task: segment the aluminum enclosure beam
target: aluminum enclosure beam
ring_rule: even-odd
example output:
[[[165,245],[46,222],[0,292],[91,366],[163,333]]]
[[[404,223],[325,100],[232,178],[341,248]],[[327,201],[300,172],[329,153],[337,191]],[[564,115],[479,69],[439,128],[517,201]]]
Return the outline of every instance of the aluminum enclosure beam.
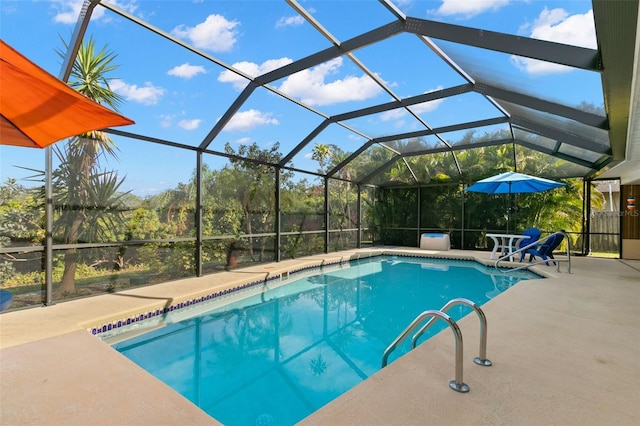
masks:
[[[591,49],[524,37],[433,21],[407,17],[405,30],[412,33],[481,48],[515,55],[597,72],[601,71],[598,51]]]

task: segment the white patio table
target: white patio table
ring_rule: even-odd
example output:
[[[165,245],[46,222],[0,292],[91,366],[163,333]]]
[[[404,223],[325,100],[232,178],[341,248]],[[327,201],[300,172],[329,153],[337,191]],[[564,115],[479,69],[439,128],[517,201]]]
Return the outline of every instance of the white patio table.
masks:
[[[513,262],[513,258],[512,253],[517,250],[519,243],[523,240],[531,237],[527,235],[515,234],[486,234],[486,236],[492,238],[494,242],[494,246],[489,259],[495,259],[498,249],[501,249],[501,252],[506,255],[507,254],[511,255],[509,260]]]

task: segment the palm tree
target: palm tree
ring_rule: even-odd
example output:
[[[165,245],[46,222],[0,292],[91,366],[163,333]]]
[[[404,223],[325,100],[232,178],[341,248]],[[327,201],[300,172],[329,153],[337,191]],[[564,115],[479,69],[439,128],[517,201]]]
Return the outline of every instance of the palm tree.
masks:
[[[55,193],[55,205],[58,215],[53,231],[60,230],[64,244],[75,244],[81,239],[99,238],[101,232],[98,228],[107,224],[106,215],[112,220],[118,217],[118,206],[121,201],[116,194],[121,183],[113,173],[100,172],[100,157],[109,156],[117,159],[117,147],[105,132],[93,131],[70,138],[63,149],[53,147],[61,163],[53,174]],[[89,38],[81,46],[74,62],[69,81],[71,87],[93,100],[115,110],[123,98],[111,90],[107,74],[118,67],[112,63],[117,56],[105,47],[97,51],[93,39]],[[75,292],[75,278],[78,250],[70,247],[64,252],[65,266],[61,282],[55,292],[56,296]],[[107,213],[101,220],[96,220],[96,212]],[[63,58],[63,52],[57,52]]]
[[[326,169],[332,156],[331,147],[326,144],[315,144],[312,150],[312,159],[319,162],[320,170],[321,173],[326,173]]]

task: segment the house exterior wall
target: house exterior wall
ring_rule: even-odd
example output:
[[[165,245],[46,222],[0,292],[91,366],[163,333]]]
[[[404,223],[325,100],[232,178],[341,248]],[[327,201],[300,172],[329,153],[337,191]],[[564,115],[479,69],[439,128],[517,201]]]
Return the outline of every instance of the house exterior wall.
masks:
[[[621,259],[640,259],[640,211],[638,207],[638,201],[640,201],[640,185],[621,185],[621,224],[622,250]]]

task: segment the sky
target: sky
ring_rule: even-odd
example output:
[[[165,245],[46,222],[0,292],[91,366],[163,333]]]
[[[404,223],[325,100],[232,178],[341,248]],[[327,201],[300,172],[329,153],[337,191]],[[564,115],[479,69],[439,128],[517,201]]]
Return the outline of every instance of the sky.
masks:
[[[98,5],[85,35],[116,54],[119,67],[112,73],[111,88],[125,99],[118,109],[137,123],[119,129],[197,147],[246,86],[248,80],[242,76],[258,76],[332,46],[331,41],[321,35],[285,1],[129,0],[117,0],[109,3],[171,36],[192,45],[200,54],[191,52]],[[339,57],[271,83],[271,87],[307,105],[305,109],[263,88],[257,88],[208,147],[222,152],[227,141],[235,148],[255,142],[263,149],[278,143],[283,154],[288,153],[325,119],[318,112],[330,116],[391,101],[393,95],[403,98],[462,84],[466,81],[413,34],[400,34],[352,52],[355,59]],[[596,49],[595,31],[590,0],[547,1],[543,0],[395,0],[394,5],[408,16]],[[575,106],[584,101],[601,107],[603,103],[599,74],[434,40],[457,64],[481,77],[501,75],[501,83],[528,93]],[[60,75],[62,60],[57,53],[71,38],[83,0],[2,0],[0,7],[0,35],[3,40],[53,75]],[[194,170],[196,154],[189,151],[113,136],[120,150],[117,161],[105,161],[105,167],[117,169],[126,177],[124,188],[140,196],[153,195],[189,180]],[[356,149],[370,137],[419,130],[424,125],[402,109],[346,121],[349,129],[333,124],[291,160],[295,168],[317,171],[319,164],[311,159],[312,143],[335,144],[348,153]],[[303,0],[299,2],[339,43],[394,21],[395,17],[376,0]],[[486,100],[475,92],[414,106],[413,111],[432,128],[501,115]],[[0,146],[0,182],[12,177],[22,182],[36,170],[44,169],[44,151],[34,149]],[[393,92],[389,94],[357,65],[362,63]],[[225,165],[224,159],[207,156],[204,162],[215,168]]]

